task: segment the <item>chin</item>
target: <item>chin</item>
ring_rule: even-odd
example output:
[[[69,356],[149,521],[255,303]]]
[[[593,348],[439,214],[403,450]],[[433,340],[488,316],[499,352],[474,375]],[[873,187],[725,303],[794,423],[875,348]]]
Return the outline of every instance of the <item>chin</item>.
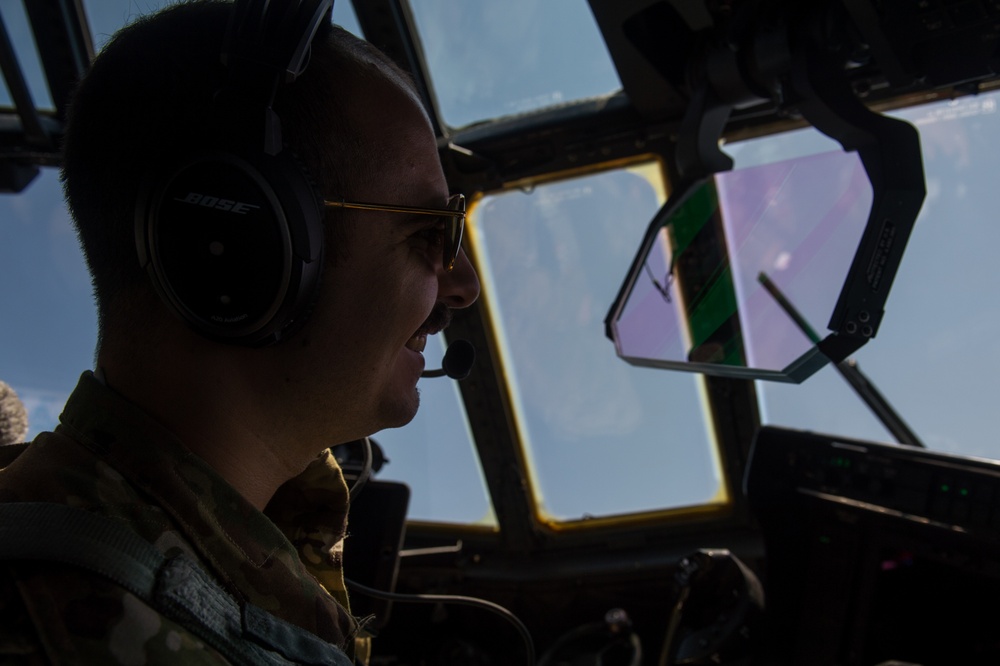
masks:
[[[419,408],[420,397],[418,388],[413,387],[409,391],[384,400],[380,410],[382,429],[391,428],[398,428],[406,425],[412,421],[416,415]]]

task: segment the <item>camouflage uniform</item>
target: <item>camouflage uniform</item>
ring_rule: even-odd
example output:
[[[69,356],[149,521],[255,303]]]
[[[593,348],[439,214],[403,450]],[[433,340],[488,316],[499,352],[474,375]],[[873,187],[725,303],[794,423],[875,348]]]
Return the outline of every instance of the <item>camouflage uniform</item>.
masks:
[[[349,614],[340,558],[347,520],[348,490],[340,469],[328,451],[280,489],[262,514],[205,463],[187,450],[164,428],[86,371],[68,401],[55,432],[41,434],[31,444],[0,449],[0,502],[54,502],[82,508],[123,522],[167,556],[185,553],[237,600],[253,604],[336,645],[353,657],[359,623]],[[229,662],[187,630],[168,619],[123,588],[89,571],[43,562],[0,563],[0,664],[220,664]]]

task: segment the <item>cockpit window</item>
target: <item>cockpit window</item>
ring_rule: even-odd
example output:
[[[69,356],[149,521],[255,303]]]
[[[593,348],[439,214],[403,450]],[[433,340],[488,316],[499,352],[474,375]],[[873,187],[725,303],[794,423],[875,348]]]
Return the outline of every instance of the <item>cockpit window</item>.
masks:
[[[1000,460],[1000,446],[995,435],[995,374],[1000,365],[1000,310],[996,309],[996,248],[1000,246],[995,199],[1000,171],[1000,157],[993,146],[1000,133],[1000,95],[992,92],[890,113],[914,124],[920,133],[928,192],[885,307],[885,316],[877,337],[853,356],[858,368],[928,449]],[[762,419],[768,423],[878,441],[895,442],[895,437],[832,365],[797,386],[758,382]],[[813,152],[840,148],[836,143],[811,129],[726,145],[739,168]]]
[[[604,333],[604,317],[648,222],[663,202],[663,181],[657,163],[649,162],[487,196],[474,211],[472,234],[484,279],[485,293],[501,350],[521,437],[532,475],[539,519],[554,524],[669,508],[725,502],[725,491],[700,376],[667,373],[629,366],[616,357]]]
[[[90,280],[69,215],[64,206],[57,171],[45,168],[25,191],[18,195],[0,195],[0,260],[5,286],[0,297],[3,323],[0,327],[0,376],[16,391],[28,410],[30,439],[39,432],[54,427],[64,404],[82,371],[93,367],[93,356],[96,340],[96,314],[92,301]]]
[[[622,87],[587,2],[540,2],[536,0],[513,0],[502,2],[455,2],[451,0],[412,0],[411,6],[439,107],[445,123],[452,127],[463,127],[480,121],[558,106],[577,100],[611,94]]]
[[[378,474],[379,479],[403,482],[412,490],[407,514],[409,519],[427,522],[463,524],[495,529],[497,523],[456,382],[446,377],[421,379],[417,386],[420,392],[420,407],[415,418],[404,427],[376,433],[373,438],[383,450],[388,463]],[[426,369],[441,368],[445,349],[441,335],[430,337],[424,353]]]
[[[14,57],[22,71],[31,101],[39,111],[51,111],[53,107],[52,98],[42,71],[42,64],[23,3],[19,0],[0,2],[0,17],[10,39]],[[6,75],[0,78],[0,108],[12,109],[16,105],[12,93],[5,80]]]
[[[161,8],[172,4],[176,4],[183,0],[144,0],[140,3],[133,0],[82,0],[91,30],[95,49],[99,51],[117,30],[140,16],[152,13]],[[333,21],[358,36],[362,35],[351,1],[342,0],[334,3]]]

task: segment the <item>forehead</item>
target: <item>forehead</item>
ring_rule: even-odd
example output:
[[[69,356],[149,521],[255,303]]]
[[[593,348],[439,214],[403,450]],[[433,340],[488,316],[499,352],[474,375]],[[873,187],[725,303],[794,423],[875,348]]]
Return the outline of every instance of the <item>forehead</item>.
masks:
[[[357,64],[345,73],[344,85],[345,91],[351,98],[348,106],[356,122],[363,124],[367,121],[383,126],[392,126],[395,120],[421,126],[421,130],[432,132],[428,116],[416,91],[404,73],[384,62],[365,56],[358,59]]]
[[[416,111],[430,124],[418,93],[409,75],[398,67],[386,56],[365,42],[347,42],[335,47],[331,63],[333,82],[347,98],[348,112],[356,116],[360,114],[366,116],[376,110],[368,102],[391,101],[405,105],[400,111]]]
[[[401,198],[381,200],[410,205],[441,205],[447,191],[437,149],[437,142],[428,117],[419,98],[408,83],[383,65],[372,63],[365,66],[379,69],[355,77],[348,88],[352,97],[350,107],[351,123],[361,134],[362,150],[373,173],[364,187],[386,195],[390,189]],[[415,195],[423,189],[423,196]]]

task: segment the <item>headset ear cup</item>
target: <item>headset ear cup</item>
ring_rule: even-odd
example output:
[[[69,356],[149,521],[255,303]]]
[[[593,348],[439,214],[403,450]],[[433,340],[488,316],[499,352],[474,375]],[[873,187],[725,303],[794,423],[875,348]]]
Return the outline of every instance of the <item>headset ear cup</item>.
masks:
[[[228,69],[224,84],[215,92],[204,127],[209,127],[218,151],[197,154],[148,180],[136,203],[135,234],[138,256],[167,307],[203,335],[221,342],[257,346],[274,343],[288,336],[302,324],[315,301],[324,259],[323,202],[306,171],[281,143],[281,123],[273,108],[277,90],[303,72],[320,25],[331,20],[333,0],[300,0],[268,3],[261,0],[234,0],[220,57]]]
[[[265,156],[255,161],[222,152],[202,154],[173,168],[141,197],[136,216],[136,239],[140,261],[150,274],[154,285],[168,307],[202,335],[223,342],[256,346],[273,343],[287,336],[304,318],[304,312],[314,300],[323,261],[322,206],[307,178],[291,158]]]

